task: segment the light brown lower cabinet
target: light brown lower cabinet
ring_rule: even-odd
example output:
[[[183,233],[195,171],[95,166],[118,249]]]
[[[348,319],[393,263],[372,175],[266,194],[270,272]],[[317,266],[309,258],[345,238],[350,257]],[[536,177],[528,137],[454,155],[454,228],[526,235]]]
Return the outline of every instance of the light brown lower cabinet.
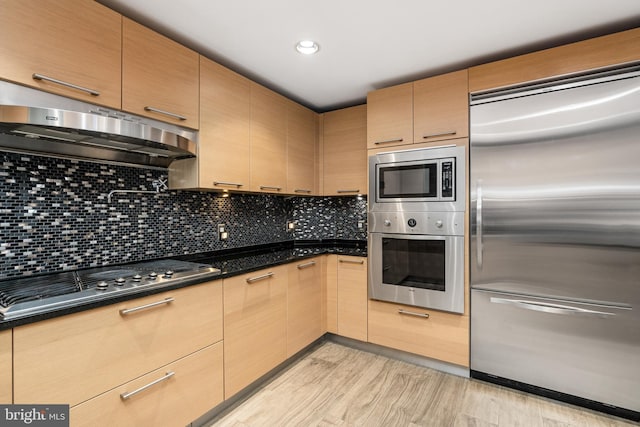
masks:
[[[225,362],[224,366],[225,384],[225,399],[229,398],[268,372],[286,359],[287,295],[287,264],[224,279],[224,340]]]
[[[367,342],[367,300],[368,296],[367,285],[367,259],[363,257],[338,255],[337,260],[337,334],[346,337]]]
[[[324,307],[322,300],[323,295],[321,282],[323,262],[321,256],[288,264],[287,317],[287,357],[292,356],[322,336],[324,332],[322,322],[323,315],[322,311]]]
[[[222,340],[222,281],[218,280],[197,285],[140,298],[14,328],[13,335],[14,402],[22,404],[43,403],[76,405],[201,349]]]
[[[12,403],[13,376],[12,373],[12,330],[7,330],[3,331],[0,331],[0,404],[8,404]]]
[[[93,427],[162,426],[173,427],[186,425],[223,401],[223,343],[219,342],[134,380],[71,408],[70,413],[71,425],[75,427]]]
[[[368,336],[369,342],[429,357],[465,367],[469,366],[469,317],[467,316],[385,302],[370,300],[368,314]]]

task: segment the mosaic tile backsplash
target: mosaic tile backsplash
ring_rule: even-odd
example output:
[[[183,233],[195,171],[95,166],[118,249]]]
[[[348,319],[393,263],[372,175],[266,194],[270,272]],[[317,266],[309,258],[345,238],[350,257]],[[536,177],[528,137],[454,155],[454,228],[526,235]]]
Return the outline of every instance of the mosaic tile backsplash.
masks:
[[[366,240],[366,199],[321,197],[288,197],[265,195],[234,194],[225,198],[218,193],[179,191],[165,191],[158,193],[115,193],[108,202],[108,194],[113,190],[154,191],[153,181],[166,178],[166,171],[11,153],[0,152],[0,278],[46,273],[222,249],[272,243],[296,239],[339,239]],[[225,224],[229,233],[228,241],[218,241],[217,224]],[[294,221],[296,229],[287,231],[287,221]]]

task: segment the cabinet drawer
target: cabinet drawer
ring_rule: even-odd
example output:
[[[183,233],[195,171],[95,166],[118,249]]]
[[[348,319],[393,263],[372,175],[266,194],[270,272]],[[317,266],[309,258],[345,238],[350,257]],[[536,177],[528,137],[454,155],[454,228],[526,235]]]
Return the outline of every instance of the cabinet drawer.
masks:
[[[337,332],[339,335],[367,342],[367,259],[363,257],[353,256],[343,256],[341,255],[337,257]]]
[[[43,402],[75,405],[97,395],[222,339],[222,297],[221,280],[128,301],[96,309],[19,327],[14,329],[14,397],[16,403],[30,403]],[[167,300],[173,298],[171,302],[123,315],[120,311]]]
[[[12,330],[6,330],[4,331],[0,331],[0,404],[8,404],[12,403]]]
[[[219,342],[175,362],[72,408],[70,412],[71,425],[75,427],[88,426],[92,427],[107,426],[165,426],[170,427],[187,425],[223,400],[223,343]],[[123,398],[126,393],[131,397]]]
[[[432,310],[370,300],[369,302],[368,319],[369,324],[368,333],[369,342],[400,350],[425,356],[463,366],[469,366],[469,317]],[[400,310],[410,313],[402,314]],[[428,316],[418,316],[427,314]]]

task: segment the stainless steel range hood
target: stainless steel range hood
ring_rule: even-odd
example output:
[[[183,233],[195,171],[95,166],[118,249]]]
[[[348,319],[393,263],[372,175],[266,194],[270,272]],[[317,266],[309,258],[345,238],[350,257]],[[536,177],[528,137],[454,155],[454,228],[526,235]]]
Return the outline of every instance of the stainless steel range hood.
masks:
[[[44,155],[50,154],[84,159],[162,167],[167,167],[174,159],[194,157],[197,151],[197,132],[166,123],[79,101],[2,81],[0,81],[0,150],[37,153]]]

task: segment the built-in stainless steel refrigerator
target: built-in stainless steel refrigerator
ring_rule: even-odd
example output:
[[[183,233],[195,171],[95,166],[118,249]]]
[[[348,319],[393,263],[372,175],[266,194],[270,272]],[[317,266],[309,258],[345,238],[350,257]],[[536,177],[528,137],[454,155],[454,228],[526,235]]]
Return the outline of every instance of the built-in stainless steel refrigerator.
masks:
[[[470,111],[471,129],[470,169],[471,215],[471,376],[535,391],[634,419],[640,412],[640,69],[629,68],[623,71],[608,72],[499,92],[472,95]]]

